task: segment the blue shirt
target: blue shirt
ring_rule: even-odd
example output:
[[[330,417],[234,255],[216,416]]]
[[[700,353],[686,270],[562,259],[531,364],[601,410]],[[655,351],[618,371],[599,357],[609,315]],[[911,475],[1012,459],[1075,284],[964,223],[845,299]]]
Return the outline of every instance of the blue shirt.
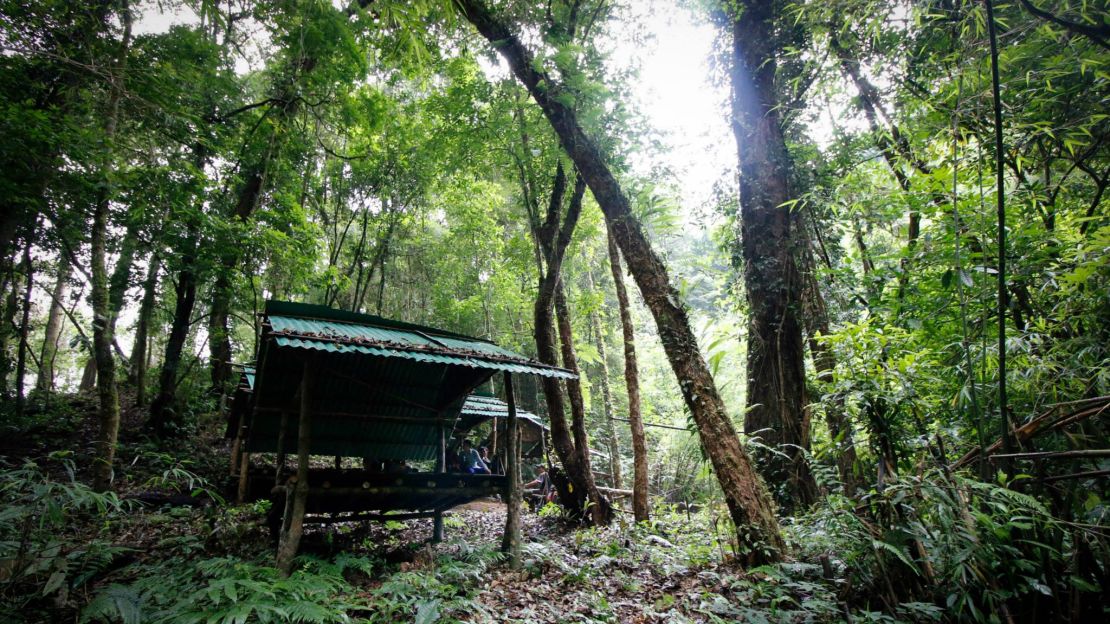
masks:
[[[477,468],[488,469],[488,467],[482,459],[479,453],[476,449],[472,448],[463,452],[462,461],[464,469],[468,470]]]

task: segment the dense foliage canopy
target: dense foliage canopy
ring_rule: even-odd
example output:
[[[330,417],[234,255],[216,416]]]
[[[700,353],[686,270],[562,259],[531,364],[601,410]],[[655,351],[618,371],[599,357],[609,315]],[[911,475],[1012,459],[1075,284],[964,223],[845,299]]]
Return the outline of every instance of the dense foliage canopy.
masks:
[[[128,494],[177,488],[221,502],[204,511],[214,527],[259,513],[219,498],[227,471],[211,454],[243,365],[254,359],[266,299],[318,304],[470,334],[581,374],[580,382],[518,380],[517,401],[552,424],[550,460],[568,473],[559,492],[591,555],[638,562],[650,536],[686,553],[657,555],[659,569],[704,581],[702,602],[644,590],[643,621],[724,621],[750,617],[1018,621],[1093,621],[1106,616],[1110,360],[1110,7],[1106,0],[736,0],[671,3],[616,0],[362,0],[0,1],[0,417],[6,441],[0,443],[0,604],[32,621],[81,612],[85,621],[185,621],[219,612],[220,621],[314,621],[516,617],[503,602],[477,607],[480,575],[495,575],[496,553],[462,549],[433,572],[363,592],[352,578],[397,572],[353,555],[309,560],[287,579],[252,552],[180,541],[139,554]],[[669,36],[668,15],[677,12],[710,42],[706,91],[729,126],[729,160],[698,165],[727,173],[696,202],[669,152],[680,139],[660,131],[646,112],[640,51]],[[525,566],[539,583],[566,561],[540,535],[524,546]],[[559,569],[568,596],[589,584],[573,570]],[[229,610],[212,591],[221,582],[246,611]],[[150,582],[162,574],[184,578],[177,594]]]

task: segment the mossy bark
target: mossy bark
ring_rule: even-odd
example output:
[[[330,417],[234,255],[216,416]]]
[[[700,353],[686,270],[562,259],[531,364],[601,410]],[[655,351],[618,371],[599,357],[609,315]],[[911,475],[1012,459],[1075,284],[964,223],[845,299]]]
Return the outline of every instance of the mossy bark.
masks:
[[[785,550],[771,498],[742,446],[698,346],[685,310],[662,261],[652,248],[624,193],[597,146],[586,134],[575,112],[556,97],[559,86],[544,72],[537,69],[533,56],[503,22],[480,0],[459,0],[455,6],[505,58],[511,69],[540,107],[601,208],[618,246],[622,251],[647,306],[655,319],[661,340],[687,405],[697,425],[701,440],[716,473],[737,532],[738,544],[748,563],[765,563],[780,560]]]

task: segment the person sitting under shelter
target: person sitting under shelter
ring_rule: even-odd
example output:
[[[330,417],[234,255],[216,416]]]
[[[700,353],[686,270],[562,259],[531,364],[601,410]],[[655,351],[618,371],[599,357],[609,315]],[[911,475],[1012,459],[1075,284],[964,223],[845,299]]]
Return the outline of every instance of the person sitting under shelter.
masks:
[[[526,493],[526,498],[534,509],[537,509],[545,504],[554,500],[555,496],[555,491],[549,475],[543,463],[536,466],[537,472],[536,478],[523,486]]]
[[[462,451],[461,455],[463,472],[471,474],[491,474],[489,467],[483,460],[477,449],[474,449],[470,439],[464,439],[462,443]]]
[[[505,474],[503,467],[501,466],[500,457],[491,458],[489,448],[485,446],[480,446],[479,453],[482,460],[493,474],[501,475]]]

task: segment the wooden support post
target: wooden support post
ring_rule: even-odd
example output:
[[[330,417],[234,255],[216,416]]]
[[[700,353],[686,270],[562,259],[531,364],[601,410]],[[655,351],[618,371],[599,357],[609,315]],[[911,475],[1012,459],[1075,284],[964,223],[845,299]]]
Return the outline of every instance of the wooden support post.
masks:
[[[281,413],[279,429],[277,441],[277,447],[275,475],[275,487],[281,485],[282,474],[286,458],[285,443],[288,428],[289,416],[289,412],[283,410]]]
[[[439,451],[437,457],[436,473],[445,473],[447,468],[446,455],[446,430],[445,425],[441,421],[438,427],[439,437]],[[433,522],[433,530],[432,543],[439,543],[443,541],[443,511],[438,509],[434,511]]]
[[[235,424],[235,437],[233,441],[231,449],[230,472],[231,477],[240,474],[241,454],[245,448],[245,443],[247,435],[247,413],[240,413]]]
[[[491,419],[492,429],[492,436],[490,454],[492,458],[496,458],[498,451],[498,431],[499,427],[497,418]]]
[[[507,508],[506,523],[501,550],[509,555],[510,569],[520,569],[521,535],[520,510],[522,499],[521,475],[519,457],[520,438],[513,385],[511,373],[505,372],[505,389],[508,412],[506,431],[506,446],[507,482],[505,500]]]
[[[546,442],[547,438],[547,432],[540,428],[540,436],[541,450],[544,462],[550,472],[553,465],[548,453],[548,447]]]
[[[437,457],[436,472],[441,473],[445,473],[447,468],[446,453],[446,427],[443,421],[441,420],[438,425],[439,441],[439,449]]]
[[[249,446],[245,432],[242,436],[239,448],[240,459],[239,472],[239,479],[237,491],[237,504],[243,504],[246,500],[248,492],[250,458]]]
[[[287,489],[287,498],[292,497],[291,511],[283,523],[277,555],[277,566],[286,577],[290,572],[293,560],[297,553],[303,530],[303,524],[309,488],[308,478],[311,437],[311,390],[315,371],[313,361],[305,361],[300,391],[300,410],[298,436],[297,474],[294,486]]]

